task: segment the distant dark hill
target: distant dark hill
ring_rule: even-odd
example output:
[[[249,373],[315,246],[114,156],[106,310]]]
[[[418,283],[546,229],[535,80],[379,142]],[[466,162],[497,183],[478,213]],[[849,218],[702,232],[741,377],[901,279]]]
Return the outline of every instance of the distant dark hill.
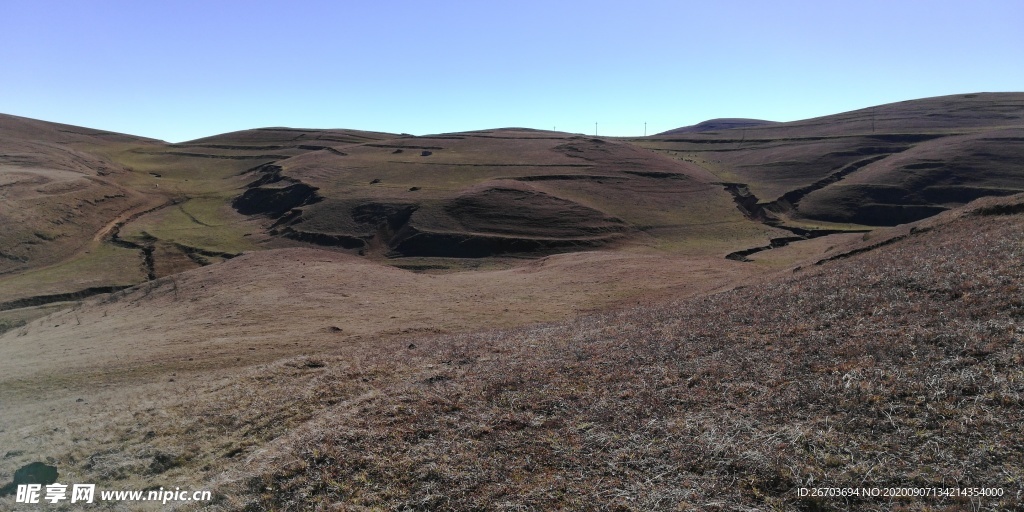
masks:
[[[801,121],[745,128],[741,138],[733,131],[674,134],[631,141],[680,159],[696,162],[725,182],[745,184],[763,214],[788,222],[825,221],[873,225],[893,225],[920,219],[983,196],[1012,194],[1024,190],[1024,93],[979,93],[906,101]]]
[[[309,129],[278,127],[268,127],[238,131],[206,137],[176,144],[180,147],[211,147],[242,146],[249,147],[260,146],[291,147],[318,141],[322,144],[359,143],[375,140],[397,138],[397,134],[343,129]]]
[[[874,225],[888,225],[910,221],[985,196],[1004,196],[1024,191],[1024,127],[949,136],[922,142],[902,152],[881,159],[859,169],[842,180],[810,192],[799,203],[799,213],[805,216],[841,222],[851,222]]]
[[[904,101],[815,118],[750,129],[746,135],[753,137],[763,134],[773,137],[813,137],[845,135],[916,133],[931,133],[946,134],[952,131],[1017,126],[1024,124],[1024,93],[1017,92],[961,94]]]
[[[764,120],[739,118],[719,118],[709,120],[693,125],[670,130],[654,135],[655,137],[693,133],[699,133],[713,131],[719,131],[740,128],[747,128],[778,124],[777,122]]]

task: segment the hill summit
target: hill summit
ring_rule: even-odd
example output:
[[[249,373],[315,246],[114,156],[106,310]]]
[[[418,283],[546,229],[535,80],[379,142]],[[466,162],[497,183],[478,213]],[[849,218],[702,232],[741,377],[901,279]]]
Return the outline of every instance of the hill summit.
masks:
[[[693,125],[677,128],[656,134],[655,136],[663,136],[714,131],[730,130],[731,129],[755,127],[775,124],[777,122],[757,119],[735,118],[718,118],[707,120]]]

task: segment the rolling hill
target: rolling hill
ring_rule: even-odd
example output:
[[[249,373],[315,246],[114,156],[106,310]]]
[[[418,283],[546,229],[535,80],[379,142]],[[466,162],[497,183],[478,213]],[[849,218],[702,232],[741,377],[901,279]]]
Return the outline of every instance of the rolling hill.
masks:
[[[31,460],[51,460],[66,478],[115,489],[154,486],[214,489],[216,510],[306,510],[311,507],[473,509],[499,502],[529,508],[648,510],[758,508],[837,508],[836,500],[799,498],[800,486],[948,487],[952,485],[1014,489],[1021,483],[1020,366],[1022,360],[1020,233],[1024,219],[1024,194],[984,200],[918,223],[856,236],[780,275],[751,277],[729,291],[707,294],[715,286],[677,289],[659,299],[548,324],[515,326],[537,306],[529,294],[561,292],[568,303],[596,262],[551,255],[531,268],[434,276],[388,268],[355,256],[317,249],[262,251],[81,304],[0,336],[4,407],[0,436],[6,448],[0,478]],[[958,510],[978,499],[941,497],[899,502],[907,510]],[[858,496],[837,507],[874,510],[892,503]],[[1008,494],[982,500],[989,507],[1012,509],[1018,498]],[[636,283],[641,272],[610,277],[609,282]],[[465,325],[500,326],[509,327],[465,333]],[[646,267],[672,273],[663,260]],[[621,260],[598,268],[621,268]]]
[[[0,243],[0,303],[38,303],[114,289],[230,258],[245,251],[300,246],[327,246],[395,264],[465,268],[465,258],[486,259],[604,248],[644,247],[696,255],[730,255],[839,231],[853,231],[917,220],[982,196],[1011,194],[1023,190],[1020,157],[1024,149],[1024,96],[1017,93],[982,93],[909,101],[815,119],[723,129],[744,120],[713,120],[697,131],[621,140],[521,129],[502,129],[419,137],[352,130],[257,129],[219,135],[177,144],[8,116],[2,118],[4,200]]]
[[[785,232],[747,221],[707,171],[621,142],[526,130],[499,130],[421,137],[342,130],[308,130],[269,128],[227,134],[176,144],[112,135],[87,140],[53,139],[35,161],[7,159],[4,215],[10,230],[4,233],[5,272],[0,279],[0,308],[47,303],[104,292],[227,259],[246,251],[301,246],[327,246],[406,266],[466,267],[463,258],[534,256],[601,247],[661,247],[698,255],[721,254],[764,242]],[[48,176],[75,177],[80,183],[52,197],[37,182],[43,169]],[[78,171],[71,170],[63,150],[80,152],[90,163]],[[21,197],[30,202],[52,201],[52,206],[21,206]],[[16,148],[24,140],[7,134],[7,147]],[[444,262],[417,262],[415,257],[450,258]],[[35,122],[34,127],[50,127],[48,133],[65,133],[47,123]],[[111,176],[76,177],[87,171]]]
[[[776,124],[776,122],[756,119],[734,118],[719,118],[705,121],[690,126],[682,127],[670,130],[654,135],[654,137],[661,137],[681,134],[728,130],[740,128],[748,128]]]
[[[63,257],[79,250],[110,221],[122,213],[145,204],[144,195],[123,181],[129,171],[123,166],[93,149],[126,145],[152,146],[160,143],[148,139],[3,115],[0,119],[0,139],[3,148],[0,157],[0,214],[0,274],[7,275],[58,262]]]
[[[713,177],[700,168],[618,142],[554,133],[508,129],[388,140],[380,143],[340,146],[285,159],[255,170],[248,190],[235,201],[236,209],[247,214],[264,213],[276,220],[271,232],[293,239],[395,256],[480,257],[508,254],[533,254],[577,248],[592,248],[655,237],[670,240],[696,238],[709,217],[746,226],[727,197],[717,192]],[[643,205],[630,199],[643,196]]]
[[[631,142],[688,161],[697,162],[726,181],[742,185],[764,215],[797,225],[808,220],[882,226],[918,220],[985,195],[1007,195],[1022,191],[1020,157],[1024,149],[1020,131],[1024,122],[1024,93],[980,93],[907,101],[813,119],[712,133],[658,136]]]
[[[53,464],[64,482],[94,482],[105,489],[212,489],[215,502],[177,506],[182,510],[559,509],[653,510],[1012,509],[1020,506],[1022,374],[1021,231],[1024,215],[1024,93],[981,93],[915,100],[786,124],[726,118],[646,138],[622,139],[513,128],[418,136],[340,129],[259,128],[176,143],[0,115],[0,489],[32,461]],[[1000,487],[1005,495],[904,500],[800,498],[798,487]]]

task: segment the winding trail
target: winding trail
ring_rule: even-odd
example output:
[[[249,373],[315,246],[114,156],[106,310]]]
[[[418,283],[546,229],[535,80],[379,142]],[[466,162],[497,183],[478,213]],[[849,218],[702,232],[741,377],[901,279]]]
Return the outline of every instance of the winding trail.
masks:
[[[167,206],[167,201],[157,206],[144,209],[139,208],[145,208],[145,206],[130,209],[123,212],[103,226],[101,229],[96,232],[92,239],[95,242],[103,242],[113,232],[120,229],[124,224],[145,214]]]
[[[110,243],[117,246],[141,251],[143,256],[143,264],[146,270],[147,280],[152,280],[156,278],[153,257],[153,245],[144,245],[119,239],[119,231],[126,224],[146,214],[180,203],[187,199],[172,199],[145,209],[133,208],[125,211],[103,226],[92,238],[93,243]],[[134,285],[120,285],[118,286],[98,286],[70,292],[31,296],[0,303],[0,311],[32,307],[58,302],[77,301],[96,295],[106,294],[129,288]]]

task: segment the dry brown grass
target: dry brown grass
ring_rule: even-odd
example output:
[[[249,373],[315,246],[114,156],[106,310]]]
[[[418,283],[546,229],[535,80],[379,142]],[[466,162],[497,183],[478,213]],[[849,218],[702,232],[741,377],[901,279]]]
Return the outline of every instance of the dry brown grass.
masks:
[[[762,254],[749,265],[721,259],[723,253],[767,236],[773,229],[742,219],[723,191],[706,183],[689,194],[718,193],[713,202],[679,206],[671,190],[651,209],[633,202],[667,177],[629,177],[645,185],[608,196],[591,195],[605,187],[531,180],[539,190],[609,212],[646,229],[644,242],[610,251],[558,255],[532,261],[488,260],[481,271],[416,274],[382,266],[384,260],[302,248],[252,253],[209,267],[165,277],[40,318],[5,313],[0,346],[0,484],[33,459],[57,464],[63,480],[122,490],[173,486],[216,489],[215,510],[905,510],[1020,509],[1024,463],[1022,397],[1024,377],[1022,198],[989,201],[969,212],[877,233],[817,239]],[[172,148],[141,140],[107,150],[140,184],[157,189],[152,170],[179,169],[161,176],[161,196],[187,193],[202,199],[136,219],[124,232],[216,248],[225,241],[274,247],[242,238],[257,226],[217,225],[240,173],[288,130],[248,132]],[[1003,487],[1002,500],[800,500],[794,490],[799,486]],[[342,159],[383,163],[405,158],[428,170],[421,157],[378,144],[292,159],[311,164],[291,171],[350,192],[327,163]],[[517,148],[547,163],[552,143],[520,137],[510,146],[481,131],[485,145],[435,149],[430,161],[467,169],[494,162],[487,147]],[[636,151],[616,142],[616,162],[642,167],[657,159],[630,160]],[[802,271],[765,281],[763,275],[812,256]],[[78,233],[98,244],[106,225],[97,218]],[[476,179],[472,172],[450,172],[452,194]],[[206,231],[176,235],[178,225],[224,228],[220,235]],[[48,281],[22,273],[4,282],[34,285]],[[362,144],[363,134],[333,132],[346,145]],[[211,169],[222,173],[215,183],[191,182]],[[353,170],[352,183],[385,195]],[[79,282],[51,271],[50,279],[63,287]],[[271,148],[292,157],[308,149]],[[394,175],[400,193],[415,192]],[[204,162],[178,169],[180,158]],[[711,295],[745,280],[746,287]],[[133,266],[106,262],[110,268],[139,270]]]
[[[225,483],[226,507],[253,510],[553,510],[739,510],[743,509],[870,510],[1004,510],[1020,507],[1024,465],[1022,397],[1024,390],[1024,318],[1021,215],[964,218],[841,262],[833,262],[780,281],[701,298],[583,318],[571,323],[416,341],[414,348],[385,347],[360,362],[382,378],[353,402],[353,391],[326,384],[316,395],[338,400],[254,462],[257,474]],[[890,501],[875,499],[800,500],[795,493],[798,486],[1003,487],[1007,494],[1002,500],[931,499]],[[344,381],[347,374],[326,367],[320,383]]]
[[[217,265],[157,280],[33,320],[0,336],[0,482],[8,480],[18,467],[38,459],[58,465],[64,481],[98,483],[102,488],[126,490],[156,487],[209,488],[213,483],[247,477],[273,442],[333,406],[371,397],[436,363],[432,357],[394,357],[427,333],[456,333],[568,318],[581,311],[639,299],[697,294],[729,285],[757,269],[728,260],[671,258],[663,255],[602,252],[557,255],[496,270],[417,274],[341,253],[304,249],[251,253]]]
[[[714,295],[585,316],[571,322],[473,334],[387,339],[285,359],[248,369],[180,371],[165,379],[93,389],[65,390],[19,411],[36,417],[5,418],[4,437],[35,448],[3,459],[3,479],[18,465],[45,454],[73,481],[95,481],[110,489],[155,486],[214,487],[218,497],[212,508],[226,510],[787,510],[1007,510],[1019,506],[1024,463],[1021,403],[1024,388],[1022,215],[953,215],[877,249],[796,272],[787,278]],[[799,486],[1002,486],[1008,494],[1002,500],[799,500],[795,489]],[[1020,207],[991,204],[985,213],[1012,213]],[[56,419],[45,411],[60,408]]]
[[[773,208],[785,221],[816,221],[890,226],[920,219],[986,195],[1004,195],[1022,192],[1019,161],[1024,150],[1019,133],[1024,121],[1024,95],[1017,93],[984,93],[927,98],[890,104],[806,120],[737,129],[653,136],[631,142],[701,166],[719,176],[721,181],[744,183],[762,203],[778,202]]]
[[[110,387],[85,386],[52,394],[0,427],[25,452],[4,457],[2,479],[31,458],[54,461],[69,481],[92,482],[117,490],[171,485],[216,489],[215,510],[958,510],[1005,510],[1020,506],[1024,444],[1021,433],[1024,349],[1021,236],[1024,220],[1018,203],[990,201],[981,214],[949,215],[875,250],[813,266],[784,278],[718,294],[582,317],[573,321],[478,333],[383,339],[243,369],[200,369],[134,382],[112,380]],[[1000,500],[800,500],[795,493],[798,486],[1002,486],[1008,494]],[[149,295],[171,300],[166,283]]]

